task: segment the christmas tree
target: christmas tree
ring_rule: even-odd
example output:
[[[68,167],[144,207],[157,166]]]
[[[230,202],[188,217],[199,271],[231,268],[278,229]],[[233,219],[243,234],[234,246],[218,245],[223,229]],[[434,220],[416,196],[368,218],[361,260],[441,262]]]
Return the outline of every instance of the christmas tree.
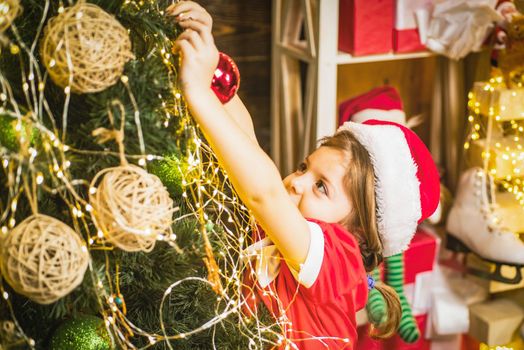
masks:
[[[172,54],[172,42],[179,30],[164,13],[167,3],[152,1],[81,1],[75,2],[2,0],[0,4],[0,151],[2,165],[0,173],[0,349],[32,348],[43,349],[171,348],[184,349],[226,348],[231,349],[264,348],[279,338],[279,328],[263,309],[256,315],[243,315],[242,281],[245,268],[241,258],[253,223],[246,208],[241,204],[187,110],[177,82],[177,57]]]

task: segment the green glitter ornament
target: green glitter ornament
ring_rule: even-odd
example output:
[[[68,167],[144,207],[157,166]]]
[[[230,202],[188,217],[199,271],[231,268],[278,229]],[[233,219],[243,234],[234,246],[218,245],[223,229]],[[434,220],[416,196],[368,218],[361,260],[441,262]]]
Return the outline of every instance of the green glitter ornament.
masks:
[[[181,160],[177,154],[172,154],[167,156],[166,156],[161,160],[155,160],[149,164],[149,171],[160,179],[171,195],[171,196],[176,197],[182,195],[183,191],[182,181],[184,177],[183,173],[187,170],[187,164]]]
[[[205,225],[206,231],[210,232],[214,230],[214,224],[213,222],[208,220]]]
[[[98,317],[88,315],[69,320],[63,323],[56,331],[51,338],[50,347],[51,350],[108,350],[112,349],[110,336],[105,327],[104,321]]]
[[[29,144],[33,144],[36,129],[30,127],[26,122],[22,122],[22,126],[19,131],[16,130],[16,126],[18,122],[17,118],[7,114],[0,114],[0,145],[14,152],[18,152],[20,147],[19,137],[24,136],[27,141],[29,136]]]

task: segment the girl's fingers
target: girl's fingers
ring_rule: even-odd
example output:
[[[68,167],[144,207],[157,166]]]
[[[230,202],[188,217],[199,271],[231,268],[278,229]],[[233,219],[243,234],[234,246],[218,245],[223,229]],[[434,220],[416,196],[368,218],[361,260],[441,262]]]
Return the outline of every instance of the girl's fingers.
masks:
[[[202,11],[205,11],[205,9],[197,3],[193,1],[178,1],[178,2],[167,7],[166,11],[180,12],[187,11],[193,9],[198,9]]]
[[[201,50],[204,46],[204,43],[198,32],[195,31],[191,29],[186,29],[182,34],[181,33],[177,39],[178,40],[184,40],[186,41],[197,51]]]
[[[199,34],[204,42],[209,44],[214,43],[214,40],[212,35],[208,27],[200,22],[192,20],[187,20],[179,23],[182,28],[187,29],[185,30],[190,29],[194,31]]]
[[[182,56],[182,58],[188,58],[193,56],[194,54],[194,49],[193,47],[187,40],[183,39],[177,39],[174,43],[174,51]]]
[[[191,1],[182,1],[174,5],[169,6],[166,10],[166,14],[171,16],[175,16],[177,21],[180,22],[188,19],[192,19],[200,22],[210,27],[212,26],[212,19],[208,12],[203,8],[199,5]]]
[[[194,20],[199,22],[211,28],[212,26],[212,21],[210,17],[207,13],[203,13],[199,11],[195,11],[191,10],[191,11],[182,12],[177,15],[175,15],[175,19],[178,23],[182,23],[183,21],[190,20]]]

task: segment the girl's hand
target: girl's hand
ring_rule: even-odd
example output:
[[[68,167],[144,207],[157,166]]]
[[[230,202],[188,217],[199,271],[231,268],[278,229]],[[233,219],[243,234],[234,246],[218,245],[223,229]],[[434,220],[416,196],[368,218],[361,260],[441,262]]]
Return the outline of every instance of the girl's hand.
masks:
[[[187,97],[193,91],[203,91],[202,89],[210,89],[212,79],[219,60],[219,54],[217,49],[211,32],[212,26],[212,21],[211,17],[207,11],[199,5],[191,1],[181,1],[166,8],[166,14],[170,16],[174,16],[176,21],[185,30],[179,36],[174,43],[175,52],[180,54],[181,62],[179,72],[179,79],[182,88]]]

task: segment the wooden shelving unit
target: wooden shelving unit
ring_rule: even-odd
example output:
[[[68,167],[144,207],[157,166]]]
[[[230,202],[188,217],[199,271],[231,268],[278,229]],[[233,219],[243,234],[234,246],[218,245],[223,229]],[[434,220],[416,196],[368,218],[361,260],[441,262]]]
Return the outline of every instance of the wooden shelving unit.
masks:
[[[435,56],[435,54],[429,51],[416,52],[410,53],[397,54],[393,53],[375,55],[363,56],[353,56],[349,54],[339,51],[337,57],[337,64],[340,65],[351,64],[368,63],[386,61],[398,60],[413,59],[431,57]]]
[[[345,65],[396,60],[416,59],[436,56],[429,51],[403,54],[386,54],[357,57],[338,51],[338,0],[273,0],[272,15],[273,24],[272,53],[271,103],[272,125],[272,157],[283,175],[293,170],[298,162],[315,148],[317,140],[336,131],[337,109],[336,103],[338,66]],[[441,82],[435,82],[436,87]]]

